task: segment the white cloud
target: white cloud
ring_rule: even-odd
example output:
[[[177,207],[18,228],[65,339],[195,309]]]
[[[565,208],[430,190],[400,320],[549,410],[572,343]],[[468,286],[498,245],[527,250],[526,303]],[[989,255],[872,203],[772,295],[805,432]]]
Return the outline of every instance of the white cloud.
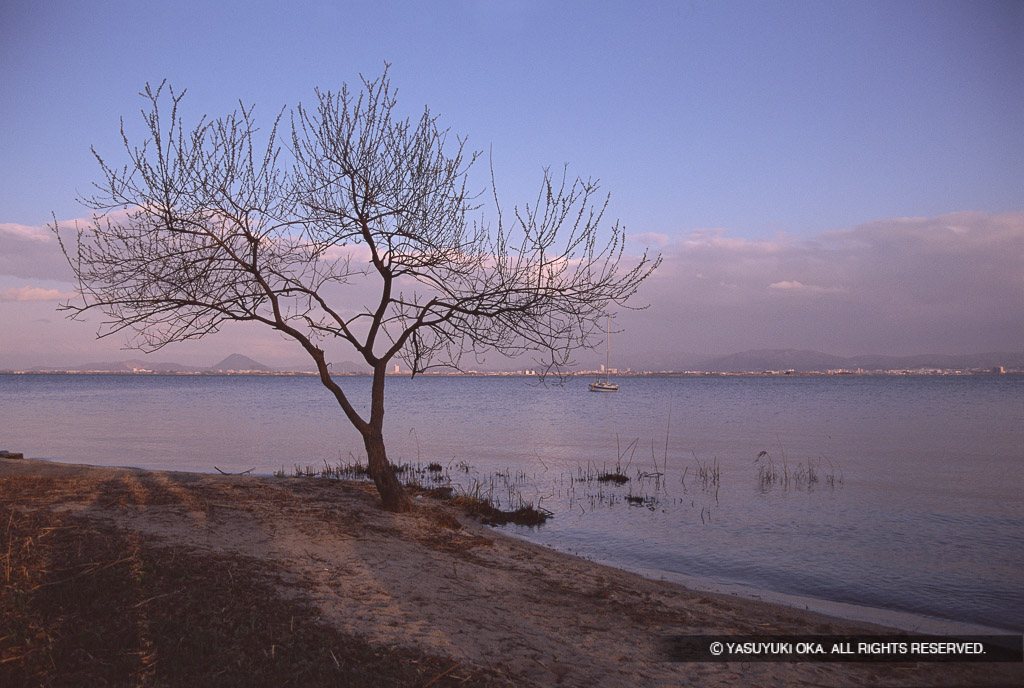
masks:
[[[76,297],[78,293],[72,292],[65,292],[55,289],[49,289],[37,287],[24,286],[22,287],[16,287],[0,290],[0,302],[54,301],[65,301]]]
[[[798,281],[784,281],[773,283],[768,287],[773,289],[792,290],[806,289],[807,286]]]
[[[843,293],[848,291],[842,287],[828,287],[806,284],[796,280],[783,281],[776,282],[769,285],[769,289],[777,290],[787,292],[814,293],[818,294],[837,293]]]

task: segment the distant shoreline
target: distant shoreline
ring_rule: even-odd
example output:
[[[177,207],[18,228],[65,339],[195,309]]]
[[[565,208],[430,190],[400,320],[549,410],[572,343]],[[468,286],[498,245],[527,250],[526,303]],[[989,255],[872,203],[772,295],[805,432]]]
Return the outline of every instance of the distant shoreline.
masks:
[[[1002,371],[946,369],[920,370],[903,370],[851,371],[742,371],[738,372],[704,371],[637,371],[614,373],[610,377],[621,378],[668,377],[850,377],[952,376],[1024,376],[1024,370],[1006,370]],[[260,377],[318,377],[319,373],[307,371],[119,371],[50,369],[44,370],[11,370],[0,370],[0,375],[72,375],[123,376]],[[539,375],[518,371],[508,372],[436,372],[420,373],[416,377],[519,377],[536,379]],[[586,378],[603,375],[600,371],[583,371],[563,374],[565,378]],[[371,372],[340,372],[332,375],[336,377],[373,377]],[[388,373],[388,377],[410,377],[409,372],[403,371],[398,373]],[[548,377],[559,377],[551,373]]]
[[[929,375],[1024,374],[1024,352],[989,352],[969,354],[862,355],[838,356],[816,351],[788,349],[760,349],[719,356],[665,352],[656,360],[636,365],[636,357],[619,362],[620,366],[575,363],[561,371],[551,371],[550,377],[591,377],[595,376],[640,377],[661,376],[682,377],[731,376],[871,375]],[[76,365],[38,365],[20,368],[0,367],[0,372],[11,373],[68,374],[135,374],[315,376],[320,373],[300,358],[284,366],[272,366],[239,353],[234,353],[209,365],[182,364],[175,361],[150,358],[107,361],[94,360]],[[475,377],[508,376],[537,378],[543,370],[527,361],[494,361],[491,368],[468,368],[461,370],[436,368],[418,375],[432,377],[464,376]],[[334,360],[328,364],[328,370],[335,376],[361,376],[374,374],[364,362],[348,360]],[[412,372],[393,362],[387,366],[387,375],[409,376]]]

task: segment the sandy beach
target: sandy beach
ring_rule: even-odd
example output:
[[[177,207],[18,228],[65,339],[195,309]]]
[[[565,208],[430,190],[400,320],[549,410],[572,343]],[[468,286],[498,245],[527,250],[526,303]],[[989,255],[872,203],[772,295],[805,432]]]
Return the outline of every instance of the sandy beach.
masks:
[[[16,541],[11,524],[28,515],[46,514],[60,519],[55,528],[136,535],[145,547],[230,560],[258,562],[282,599],[298,601],[314,610],[319,622],[378,647],[402,648],[436,663],[410,685],[459,685],[473,678],[474,685],[559,686],[1011,686],[1024,682],[1024,665],[948,663],[674,663],[666,660],[663,642],[669,636],[705,634],[755,635],[883,633],[885,629],[758,601],[695,591],[610,568],[510,537],[426,496],[411,516],[382,511],[371,485],[325,479],[214,475],[85,466],[0,458],[0,496],[8,526],[1,551],[11,553],[28,535]],[[8,636],[0,646],[0,678],[18,676],[31,654]],[[127,685],[162,685],[159,653],[152,650],[138,677],[124,676]],[[184,584],[159,595],[167,603],[184,594]],[[32,595],[48,594],[60,585],[38,584]],[[19,610],[3,609],[8,622]],[[62,685],[56,665],[52,685]],[[145,610],[149,598],[132,605]]]

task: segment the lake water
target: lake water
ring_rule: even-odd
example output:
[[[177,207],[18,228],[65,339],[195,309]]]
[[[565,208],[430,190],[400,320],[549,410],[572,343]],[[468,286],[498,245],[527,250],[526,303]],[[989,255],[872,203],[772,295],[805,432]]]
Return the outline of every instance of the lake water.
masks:
[[[510,528],[524,537],[607,563],[678,581],[785,598],[792,603],[834,602],[909,614],[926,617],[1019,632],[1024,630],[1024,382],[1021,376],[793,377],[623,378],[618,394],[591,394],[582,378],[560,386],[539,386],[528,378],[464,377],[388,378],[386,435],[392,461],[441,462],[464,489],[481,489],[505,501],[520,495],[551,510],[555,516],[540,529]],[[0,448],[57,461],[205,472],[254,470],[259,474],[362,457],[361,441],[317,379],[306,377],[0,375]],[[369,378],[342,379],[358,407],[368,400]],[[631,481],[620,487],[591,479],[618,465]],[[777,478],[764,478],[771,466]]]

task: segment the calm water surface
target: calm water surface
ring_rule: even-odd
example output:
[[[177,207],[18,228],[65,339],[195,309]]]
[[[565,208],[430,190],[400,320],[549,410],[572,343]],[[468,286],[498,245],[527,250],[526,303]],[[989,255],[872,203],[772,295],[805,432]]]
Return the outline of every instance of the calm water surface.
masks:
[[[444,464],[464,488],[488,490],[503,501],[519,494],[553,511],[555,517],[540,529],[520,531],[525,537],[612,564],[689,582],[695,579],[1012,630],[1024,631],[1024,378],[1017,376],[934,377],[626,378],[617,394],[591,394],[582,378],[561,387],[539,386],[523,378],[393,378],[388,381],[387,439],[392,460]],[[192,471],[273,471],[360,458],[362,444],[316,378],[299,377],[84,376],[0,375],[0,447],[52,460]],[[573,479],[616,467],[633,479],[622,487]],[[766,450],[780,476],[775,484],[761,484],[755,459]],[[368,398],[369,378],[344,379],[356,403]],[[717,468],[719,479],[701,480],[700,467]],[[807,481],[809,464],[816,470],[817,482]]]

